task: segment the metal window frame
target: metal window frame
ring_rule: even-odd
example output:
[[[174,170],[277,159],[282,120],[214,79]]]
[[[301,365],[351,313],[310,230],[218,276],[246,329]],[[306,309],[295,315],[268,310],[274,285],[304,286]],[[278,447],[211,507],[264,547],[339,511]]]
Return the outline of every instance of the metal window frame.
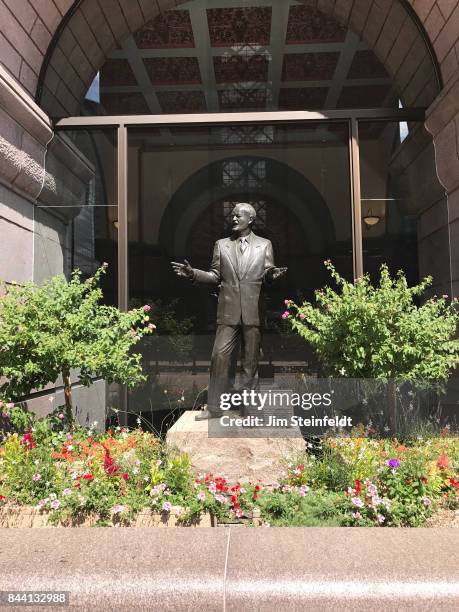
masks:
[[[128,128],[141,126],[150,127],[160,126],[171,127],[190,125],[261,124],[290,123],[348,122],[348,145],[352,232],[353,268],[355,280],[363,275],[363,257],[360,180],[359,137],[358,131],[359,121],[402,121],[425,122],[425,108],[410,108],[402,109],[384,108],[382,109],[351,109],[319,111],[292,111],[184,114],[160,115],[77,116],[64,118],[55,122],[55,130],[110,128],[117,129],[117,155],[118,242],[118,300],[120,309],[127,311],[129,296],[128,261],[128,189],[127,185],[128,161]]]

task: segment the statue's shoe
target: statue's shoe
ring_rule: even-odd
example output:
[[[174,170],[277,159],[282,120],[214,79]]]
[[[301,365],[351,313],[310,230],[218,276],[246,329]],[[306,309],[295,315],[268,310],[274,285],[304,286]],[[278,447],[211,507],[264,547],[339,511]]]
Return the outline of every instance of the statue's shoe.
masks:
[[[206,409],[197,413],[195,417],[195,421],[207,420],[220,417],[223,416],[224,412],[220,411],[216,411],[216,412]]]

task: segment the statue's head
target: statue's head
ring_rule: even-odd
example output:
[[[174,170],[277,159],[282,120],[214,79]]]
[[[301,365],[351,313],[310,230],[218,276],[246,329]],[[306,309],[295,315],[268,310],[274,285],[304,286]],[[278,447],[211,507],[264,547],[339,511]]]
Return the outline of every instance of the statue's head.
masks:
[[[251,228],[256,218],[256,210],[251,204],[247,203],[239,203],[234,206],[232,217],[232,228],[233,232],[239,233],[249,228]]]

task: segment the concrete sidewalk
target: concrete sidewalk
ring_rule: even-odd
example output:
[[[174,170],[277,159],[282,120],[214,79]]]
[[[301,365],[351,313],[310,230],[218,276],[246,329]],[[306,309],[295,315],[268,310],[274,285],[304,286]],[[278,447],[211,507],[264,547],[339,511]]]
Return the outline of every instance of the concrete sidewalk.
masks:
[[[81,610],[241,611],[310,610],[400,610],[459,611],[459,529],[327,528],[296,529],[223,527],[211,529],[176,528],[170,529],[99,528],[83,529],[0,529],[0,591],[58,590],[70,592],[70,608]],[[55,610],[59,607],[15,607],[16,610]]]

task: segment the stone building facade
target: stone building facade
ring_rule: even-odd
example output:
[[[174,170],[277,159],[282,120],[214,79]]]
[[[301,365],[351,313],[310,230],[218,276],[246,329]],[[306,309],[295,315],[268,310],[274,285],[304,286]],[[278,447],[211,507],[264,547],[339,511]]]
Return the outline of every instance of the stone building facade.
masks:
[[[62,270],[67,246],[58,225],[37,208],[37,197],[45,191],[51,199],[62,183],[84,181],[91,169],[82,157],[63,146],[59,154],[60,170],[54,173],[45,162],[56,119],[80,114],[80,106],[97,73],[129,35],[133,35],[160,14],[184,3],[176,0],[0,0],[0,277],[8,283],[42,278]],[[455,0],[303,0],[300,4],[317,11],[356,34],[376,56],[407,106],[426,108],[425,125],[430,137],[420,133],[401,153],[398,160],[416,197],[413,213],[417,216],[420,273],[434,275],[437,292],[459,297],[459,2]],[[49,268],[40,276],[41,265],[38,260],[42,251],[47,253]],[[74,189],[71,196],[77,203],[82,194]],[[46,249],[36,248],[40,242],[46,241]]]

